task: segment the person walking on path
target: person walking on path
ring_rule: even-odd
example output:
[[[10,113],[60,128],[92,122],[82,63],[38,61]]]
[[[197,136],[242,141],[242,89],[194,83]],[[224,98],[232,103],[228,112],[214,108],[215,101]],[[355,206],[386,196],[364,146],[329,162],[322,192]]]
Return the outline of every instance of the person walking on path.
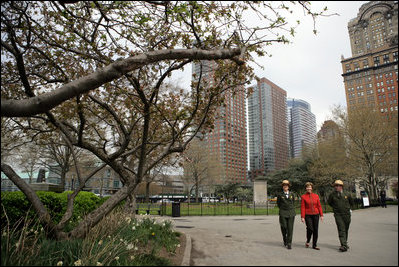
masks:
[[[279,209],[279,221],[282,234],[283,238],[284,245],[287,249],[291,249],[295,216],[296,215],[295,211],[294,200],[295,202],[294,194],[289,190],[290,184],[288,180],[282,180],[282,191],[277,196],[277,205]]]
[[[339,239],[341,245],[338,251],[345,252],[349,249],[349,247],[347,242],[348,238],[348,233],[349,227],[351,220],[351,212],[352,212],[351,208],[353,205],[353,199],[350,194],[343,191],[344,183],[340,180],[336,180],[334,183],[334,191],[329,195],[328,199],[328,203],[333,209],[334,216],[337,227]]]
[[[386,194],[385,190],[381,190],[380,195],[380,199],[382,208],[387,208],[386,201]]]
[[[319,217],[323,222],[323,213],[321,203],[318,195],[312,192],[313,190],[313,183],[307,182],[305,185],[306,193],[301,196],[301,219],[302,223],[306,223],[306,237],[307,239],[305,245],[308,249],[311,238],[313,234],[312,244],[312,248],[316,250],[321,250],[317,245],[318,235]]]

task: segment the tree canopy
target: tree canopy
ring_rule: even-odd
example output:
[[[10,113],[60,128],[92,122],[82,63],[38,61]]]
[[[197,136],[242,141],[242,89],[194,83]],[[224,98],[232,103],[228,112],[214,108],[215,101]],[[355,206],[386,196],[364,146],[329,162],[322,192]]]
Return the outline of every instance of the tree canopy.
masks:
[[[74,1],[70,3],[63,1],[7,1],[1,3],[1,48],[2,58],[1,101],[2,133],[7,132],[8,140],[19,140],[22,135],[32,140],[39,138],[51,138],[52,134],[62,137],[70,148],[77,147],[91,153],[100,161],[110,166],[119,176],[123,186],[99,208],[87,215],[81,223],[69,233],[64,232],[65,225],[71,217],[74,199],[95,172],[85,177],[78,177],[80,186],[68,197],[68,208],[62,220],[55,225],[46,209],[29,186],[22,181],[9,165],[2,162],[1,169],[29,198],[50,235],[59,238],[81,238],[122,200],[129,198],[137,186],[151,169],[163,162],[173,153],[182,152],[193,138],[201,131],[208,131],[213,123],[215,110],[224,102],[224,92],[241,88],[255,78],[253,71],[248,63],[252,61],[254,53],[260,56],[267,54],[266,47],[274,42],[288,42],[286,35],[294,35],[296,26],[287,22],[286,17],[291,15],[290,7],[299,4],[313,19],[327,11],[311,12],[309,2],[285,2],[243,1],[238,2],[156,1]],[[182,88],[170,79],[173,72],[184,68],[194,62],[201,64],[201,60],[214,60],[216,64],[212,79],[205,81],[201,73],[193,81],[190,88]],[[249,16],[257,17],[257,23],[253,26],[245,20]]]

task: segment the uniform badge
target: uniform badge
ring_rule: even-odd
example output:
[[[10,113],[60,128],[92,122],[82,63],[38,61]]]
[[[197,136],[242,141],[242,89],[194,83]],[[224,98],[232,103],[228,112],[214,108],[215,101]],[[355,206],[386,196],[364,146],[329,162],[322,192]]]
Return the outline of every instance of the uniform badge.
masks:
[[[347,196],[345,196],[345,199],[347,199]]]

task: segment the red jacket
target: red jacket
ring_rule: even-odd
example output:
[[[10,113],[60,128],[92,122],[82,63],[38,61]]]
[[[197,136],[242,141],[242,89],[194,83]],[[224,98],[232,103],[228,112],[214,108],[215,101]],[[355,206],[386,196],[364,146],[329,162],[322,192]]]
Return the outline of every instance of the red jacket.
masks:
[[[307,215],[311,215],[320,214],[320,216],[323,216],[323,213],[319,197],[317,194],[313,193],[309,194],[310,193],[305,193],[305,194],[301,196],[301,218],[304,218],[306,214]]]

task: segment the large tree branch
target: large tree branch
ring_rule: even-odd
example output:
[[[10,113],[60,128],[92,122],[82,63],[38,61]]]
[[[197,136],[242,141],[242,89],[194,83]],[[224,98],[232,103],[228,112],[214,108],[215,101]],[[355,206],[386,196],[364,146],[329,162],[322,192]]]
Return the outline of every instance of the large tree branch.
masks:
[[[66,84],[58,89],[44,94],[26,99],[15,100],[9,99],[1,99],[1,117],[23,117],[30,116],[48,111],[67,100],[71,98],[88,92],[116,79],[120,78],[127,73],[143,66],[156,62],[166,60],[190,59],[197,60],[206,60],[231,59],[241,54],[241,48],[233,48],[207,51],[209,50],[191,49],[172,49],[153,51],[141,54],[117,61],[88,75]],[[243,65],[244,61],[235,61]]]

